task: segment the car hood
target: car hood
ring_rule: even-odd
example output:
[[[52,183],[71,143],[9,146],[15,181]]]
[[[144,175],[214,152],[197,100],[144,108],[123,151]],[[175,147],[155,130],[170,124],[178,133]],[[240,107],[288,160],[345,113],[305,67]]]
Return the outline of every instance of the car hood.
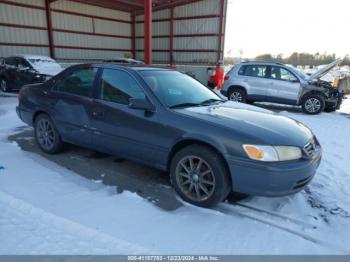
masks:
[[[180,113],[203,120],[231,129],[233,134],[235,133],[247,138],[249,140],[244,142],[248,142],[252,139],[260,143],[274,145],[285,145],[298,146],[302,147],[309,142],[313,135],[309,128],[299,122],[287,117],[276,114],[271,111],[245,104],[229,101],[228,101],[221,104],[201,107],[192,107],[176,110]]]
[[[61,66],[58,64],[46,64],[38,65],[32,64],[34,68],[38,73],[43,75],[54,76],[61,72],[63,70]]]
[[[338,59],[333,62],[327,65],[322,67],[322,68],[318,70],[308,77],[308,80],[311,81],[322,78],[325,75],[331,70],[335,67],[342,63],[343,60],[342,59]]]

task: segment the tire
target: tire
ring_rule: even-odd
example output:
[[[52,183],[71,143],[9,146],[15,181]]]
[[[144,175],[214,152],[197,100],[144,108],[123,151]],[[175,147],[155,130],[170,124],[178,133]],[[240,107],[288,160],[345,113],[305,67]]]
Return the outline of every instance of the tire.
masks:
[[[218,153],[208,147],[199,145],[193,145],[186,147],[176,153],[171,162],[170,171],[171,182],[176,191],[181,197],[185,201],[197,206],[208,208],[216,205],[226,199],[231,190],[231,182],[229,174],[223,159]]]
[[[8,86],[8,84],[6,80],[7,79],[3,79],[3,77],[0,81],[0,88],[2,92],[9,92],[10,90]]]
[[[246,103],[247,99],[246,93],[243,89],[239,88],[233,88],[229,91],[228,98],[230,101],[234,101],[244,103]]]
[[[44,114],[41,114],[35,118],[34,128],[35,138],[37,143],[41,150],[49,154],[54,154],[60,152],[63,148],[63,143],[59,134],[52,120],[48,115]]]
[[[308,94],[310,95],[305,95],[305,96],[302,103],[302,109],[304,113],[315,115],[313,114],[318,114],[324,111],[325,107],[325,100],[323,96],[318,94]]]

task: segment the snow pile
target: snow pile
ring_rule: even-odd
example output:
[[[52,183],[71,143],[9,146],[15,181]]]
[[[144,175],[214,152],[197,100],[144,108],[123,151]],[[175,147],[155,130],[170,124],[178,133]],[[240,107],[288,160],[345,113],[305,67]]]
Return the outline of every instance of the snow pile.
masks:
[[[349,211],[350,174],[345,162],[350,156],[350,142],[347,137],[350,130],[350,119],[340,113],[324,114],[313,116],[283,112],[283,114],[297,119],[310,126],[319,138],[323,146],[324,152],[323,162],[317,175],[307,191],[291,196],[271,199],[259,197],[248,199],[242,202],[266,210],[265,213],[223,203],[214,210],[206,210],[186,204],[175,211],[169,212],[160,209],[144,199],[127,191],[118,195],[115,188],[88,180],[33,153],[23,151],[14,143],[10,143],[6,137],[27,128],[18,119],[15,112],[16,98],[0,98],[0,166],[5,167],[0,172],[0,254],[143,254],[147,253],[162,254],[334,254],[349,253],[350,248],[346,247],[350,233],[350,220],[347,216]],[[267,212],[283,214],[283,216],[273,216]]]

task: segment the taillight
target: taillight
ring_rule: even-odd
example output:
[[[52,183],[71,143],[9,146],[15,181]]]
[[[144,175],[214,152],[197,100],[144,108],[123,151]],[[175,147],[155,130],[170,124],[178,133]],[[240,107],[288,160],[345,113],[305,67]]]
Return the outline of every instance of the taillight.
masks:
[[[224,80],[229,80],[230,76],[228,75],[227,74],[224,78]]]

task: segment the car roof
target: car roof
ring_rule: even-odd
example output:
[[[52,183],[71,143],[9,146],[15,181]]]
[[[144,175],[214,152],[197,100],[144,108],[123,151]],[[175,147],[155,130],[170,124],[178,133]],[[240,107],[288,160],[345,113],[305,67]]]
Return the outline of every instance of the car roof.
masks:
[[[100,67],[114,69],[112,68],[116,69],[121,68],[136,71],[175,71],[171,68],[158,66],[154,66],[135,64],[123,64],[103,63],[97,63],[95,64],[79,64],[74,66],[78,67],[91,66],[96,67]]]
[[[247,61],[243,61],[239,64],[271,64],[280,65],[284,65],[284,64],[279,62],[273,61],[256,60],[255,60],[251,60]]]
[[[27,59],[48,59],[52,60],[53,59],[47,56],[37,55],[23,54],[19,54],[12,57],[21,57]]]

